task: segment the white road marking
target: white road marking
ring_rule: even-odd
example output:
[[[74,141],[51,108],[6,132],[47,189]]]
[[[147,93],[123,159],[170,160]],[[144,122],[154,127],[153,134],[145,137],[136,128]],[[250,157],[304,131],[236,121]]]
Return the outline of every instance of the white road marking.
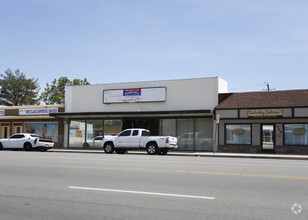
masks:
[[[161,196],[178,197],[186,198],[201,199],[213,200],[216,198],[214,197],[197,196],[191,195],[171,194],[165,193],[163,193],[148,192],[138,191],[134,191],[122,190],[110,189],[96,188],[82,187],[74,186],[70,186],[67,188],[74,189],[86,190],[99,191],[115,192],[122,193],[126,193],[139,194],[148,195]]]

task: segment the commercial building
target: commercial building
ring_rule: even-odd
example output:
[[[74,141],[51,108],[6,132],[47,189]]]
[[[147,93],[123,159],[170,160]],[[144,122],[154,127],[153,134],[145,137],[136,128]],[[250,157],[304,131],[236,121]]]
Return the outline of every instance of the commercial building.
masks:
[[[248,92],[240,93],[236,93],[220,94],[220,103],[215,109],[216,115],[219,119],[219,134],[218,151],[225,152],[245,152],[250,153],[271,152],[289,154],[308,154],[308,90],[289,90],[285,91]]]
[[[65,96],[65,112],[53,113],[49,115],[64,119],[64,147],[102,147],[96,144],[95,138],[118,133],[122,130],[128,128],[145,128],[150,130],[153,135],[170,135],[178,137],[179,146],[178,150],[193,151],[212,151],[214,134],[216,124],[214,120],[214,109],[218,104],[218,93],[228,93],[227,82],[218,77],[205,78],[143,82],[120,83],[76,86],[70,86],[66,87]]]
[[[138,82],[103,84],[66,87],[65,105],[24,106],[0,107],[0,138],[6,138],[15,133],[24,132],[36,133],[55,139],[56,147],[87,148],[101,148],[100,141],[106,135],[114,135],[127,128],[145,128],[150,130],[153,135],[170,135],[178,137],[179,151],[209,151],[255,153],[308,154],[308,90],[265,91],[257,92],[228,93],[228,87],[227,82],[218,77],[207,78]]]
[[[44,137],[48,137],[53,139],[57,147],[63,147],[64,140],[63,137],[64,130],[63,119],[48,115],[51,113],[56,113],[65,111],[64,105],[49,105],[39,106],[0,106],[0,138],[7,138],[13,134],[18,133],[36,133]]]

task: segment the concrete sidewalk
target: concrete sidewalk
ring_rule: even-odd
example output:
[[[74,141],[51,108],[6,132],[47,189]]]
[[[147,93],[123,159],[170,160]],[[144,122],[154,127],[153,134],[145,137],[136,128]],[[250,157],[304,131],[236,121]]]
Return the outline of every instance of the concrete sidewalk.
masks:
[[[304,155],[276,154],[263,154],[241,153],[230,153],[214,152],[216,153],[210,152],[187,152],[175,151],[171,151],[169,152],[168,152],[167,156],[185,156],[206,157],[220,157],[241,158],[255,158],[282,159],[291,159],[304,160],[308,160],[308,155]],[[57,152],[78,153],[104,153],[104,151],[103,150],[91,149],[69,149],[71,148],[64,149],[62,148],[60,149],[55,148],[53,149],[48,150],[48,152]],[[140,154],[147,155],[146,151],[128,151],[127,155],[128,154]]]

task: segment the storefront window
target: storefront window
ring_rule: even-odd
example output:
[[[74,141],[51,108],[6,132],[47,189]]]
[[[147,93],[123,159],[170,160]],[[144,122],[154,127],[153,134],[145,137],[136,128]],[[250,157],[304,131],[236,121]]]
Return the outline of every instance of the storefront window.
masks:
[[[284,144],[287,145],[308,145],[308,135],[307,130],[308,132],[308,124],[285,124],[284,127]]]
[[[251,144],[251,125],[247,124],[228,124],[227,123],[225,132],[226,136],[226,144]]]
[[[198,151],[212,151],[213,149],[213,122],[212,118],[196,118],[195,121],[195,150]]]
[[[83,147],[84,144],[86,139],[85,137],[86,135],[85,130],[85,126],[86,124],[84,120],[72,120],[71,122],[70,120],[69,133],[69,147]]]
[[[161,123],[160,126],[160,135],[165,136],[176,136],[176,119],[161,119],[160,122]]]
[[[87,135],[86,136],[86,140],[87,144],[86,147],[101,147],[101,143],[103,138],[103,120],[87,120],[86,123],[86,131]]]
[[[58,123],[56,122],[26,122],[25,125],[25,132],[28,133],[34,133],[39,135],[45,138],[50,138],[54,140],[54,142],[58,142]],[[21,130],[20,126],[19,129]],[[18,126],[17,127],[18,129]]]
[[[115,135],[121,132],[122,130],[122,120],[104,120],[104,135]]]
[[[194,120],[193,118],[190,118],[186,119],[178,119],[177,122],[177,129],[178,145],[179,145],[178,149],[181,150],[194,150],[194,139],[195,141],[194,134]]]

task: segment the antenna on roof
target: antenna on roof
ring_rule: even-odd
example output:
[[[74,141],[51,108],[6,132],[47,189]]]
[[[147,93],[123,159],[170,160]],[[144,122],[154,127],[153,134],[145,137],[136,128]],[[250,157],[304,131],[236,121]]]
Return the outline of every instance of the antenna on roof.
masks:
[[[267,88],[262,90],[265,91],[271,91],[276,89],[274,88],[272,88],[271,90],[269,82],[266,83],[265,81],[264,84],[265,84]]]

